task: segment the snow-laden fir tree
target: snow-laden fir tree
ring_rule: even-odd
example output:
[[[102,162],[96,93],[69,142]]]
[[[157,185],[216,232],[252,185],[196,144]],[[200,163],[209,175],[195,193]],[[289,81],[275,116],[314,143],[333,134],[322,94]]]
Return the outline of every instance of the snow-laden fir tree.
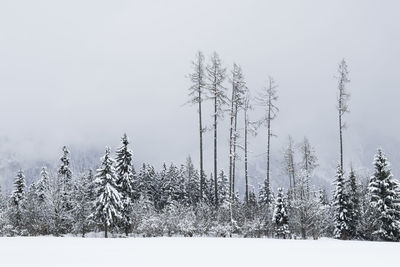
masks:
[[[219,205],[223,205],[229,198],[230,197],[229,192],[229,181],[223,169],[222,168],[218,176],[218,193]]]
[[[123,208],[122,197],[118,190],[117,177],[114,167],[114,161],[110,155],[110,150],[107,146],[105,154],[101,160],[102,161],[101,166],[97,171],[95,183],[96,183],[97,195],[93,217],[95,221],[104,227],[105,235],[106,239],[108,236],[108,231],[112,230],[113,228],[122,217],[121,215],[121,211]]]
[[[51,195],[49,176],[48,172],[46,167],[44,166],[41,170],[39,179],[36,183],[36,188],[37,204],[39,208],[38,221],[40,234],[48,234],[50,233],[52,217],[53,217],[53,209]]]
[[[19,170],[15,179],[14,184],[14,189],[10,197],[10,207],[8,216],[11,223],[16,233],[21,233],[24,229],[23,230],[24,224],[23,220],[24,218],[25,207],[26,201],[26,186],[25,177],[23,171]]]
[[[346,188],[344,176],[339,163],[337,170],[335,184],[335,189],[333,198],[334,216],[334,238],[345,240],[349,238],[350,211],[349,202],[349,197]]]
[[[73,217],[74,218],[73,231],[76,234],[80,233],[85,238],[86,233],[90,231],[93,224],[92,220],[91,215],[93,211],[93,206],[94,204],[91,198],[93,193],[92,185],[94,184],[93,178],[88,173],[87,175],[83,175],[81,179],[77,180],[74,185],[74,207],[72,211]]]
[[[286,204],[284,196],[284,193],[282,188],[278,188],[278,193],[276,199],[274,211],[273,216],[273,222],[275,225],[275,233],[276,237],[285,239],[289,237],[290,237],[290,232],[288,223],[289,221],[288,217]]]
[[[70,153],[66,146],[62,147],[63,153],[62,157],[60,158],[61,164],[58,170],[58,176],[56,197],[55,204],[55,216],[56,226],[58,234],[64,234],[70,232],[72,228],[72,211],[73,207],[72,194],[73,189],[72,172],[70,168],[70,160],[69,155]]]
[[[349,197],[349,237],[350,239],[354,239],[358,237],[359,229],[360,218],[361,214],[360,209],[360,196],[359,187],[357,183],[357,178],[354,170],[351,167],[351,170],[349,174],[349,178],[347,182],[347,189]]]
[[[129,141],[126,134],[124,134],[121,141],[122,141],[121,147],[117,149],[116,154],[116,172],[118,181],[117,182],[122,197],[123,207],[121,211],[122,219],[122,223],[126,236],[128,236],[131,229],[131,218],[133,198],[133,187],[134,181],[132,161],[132,157],[133,153],[128,147]]]
[[[398,241],[400,238],[400,199],[399,186],[398,182],[394,179],[390,168],[390,164],[383,152],[382,149],[378,149],[376,156],[375,154],[374,162],[375,172],[370,180],[369,187],[369,191],[371,195],[371,205],[377,218],[376,224],[374,226],[375,230],[372,235],[378,240],[393,241]]]
[[[186,189],[187,197],[187,201],[191,206],[195,206],[199,201],[200,200],[199,195],[200,197],[199,188],[200,180],[198,171],[195,168],[193,164],[190,155],[186,160],[186,164],[184,169],[184,173],[186,184],[187,182]],[[203,194],[203,198],[205,195],[207,194]],[[206,192],[206,190],[203,191]],[[204,185],[203,188],[204,190]]]
[[[217,163],[218,159],[217,154],[217,139],[218,119],[223,116],[224,108],[227,104],[228,99],[225,92],[226,88],[222,85],[226,77],[226,69],[222,66],[222,62],[218,54],[214,52],[210,59],[209,65],[207,65],[206,69],[208,84],[208,97],[213,103],[214,108],[213,111],[213,115],[214,121],[213,125],[214,131],[214,175],[213,173],[214,181],[214,196],[215,206],[218,207],[219,200],[218,199],[218,188],[217,184],[218,170]]]

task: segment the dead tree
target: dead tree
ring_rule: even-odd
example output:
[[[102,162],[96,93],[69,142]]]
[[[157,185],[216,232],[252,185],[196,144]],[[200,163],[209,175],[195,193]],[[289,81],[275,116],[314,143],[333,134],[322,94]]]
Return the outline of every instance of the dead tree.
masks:
[[[337,105],[339,124],[339,132],[340,154],[340,167],[342,174],[343,172],[343,140],[342,133],[346,126],[342,118],[345,113],[349,112],[348,103],[349,98],[350,96],[348,92],[346,90],[346,84],[350,82],[349,78],[348,77],[349,71],[348,73],[346,61],[343,59],[340,63],[338,69],[339,76],[337,77],[338,81],[338,86],[339,94],[337,98],[338,105]]]
[[[210,63],[206,67],[208,83],[208,90],[209,94],[208,98],[213,101],[214,111],[213,115],[214,121],[213,127],[214,129],[214,177],[215,199],[214,199],[216,207],[218,207],[218,190],[217,179],[218,175],[217,170],[217,128],[218,118],[222,117],[224,110],[224,106],[227,105],[227,97],[225,93],[226,89],[223,85],[223,83],[226,77],[226,69],[222,65],[221,60],[216,52],[214,52],[210,59]]]
[[[238,134],[237,127],[237,120],[239,111],[243,108],[244,100],[244,96],[246,89],[246,85],[242,71],[240,66],[234,63],[233,67],[231,80],[232,88],[231,108],[230,115],[230,129],[229,152],[229,196],[233,197],[235,193],[235,167],[237,155],[236,153],[237,145]]]
[[[189,89],[190,91],[189,95],[191,104],[198,104],[199,126],[200,152],[200,199],[203,199],[204,184],[204,180],[205,176],[204,177],[203,160],[203,134],[204,130],[202,124],[202,104],[204,91],[206,84],[205,78],[204,63],[204,57],[203,53],[199,51],[196,55],[195,61],[192,62],[193,72],[189,75],[192,85]]]
[[[271,137],[273,136],[271,128],[271,121],[275,119],[279,110],[275,104],[278,98],[276,89],[277,87],[272,77],[269,77],[268,84],[259,95],[257,99],[260,106],[263,107],[265,114],[263,118],[259,120],[258,125],[265,125],[267,129],[267,149],[266,154],[267,162],[266,160],[267,165],[265,185],[266,186],[265,190],[267,205],[270,201],[270,153]]]

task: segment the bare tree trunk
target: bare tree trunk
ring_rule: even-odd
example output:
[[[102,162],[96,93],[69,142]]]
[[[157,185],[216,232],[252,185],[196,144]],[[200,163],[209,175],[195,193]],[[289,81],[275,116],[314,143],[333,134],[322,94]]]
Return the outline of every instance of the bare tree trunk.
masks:
[[[245,108],[245,115],[244,113],[245,119],[245,124],[244,143],[244,150],[245,172],[245,196],[246,204],[248,204],[249,200],[248,180],[248,122],[247,111]]]
[[[214,178],[215,196],[215,204],[218,209],[218,190],[217,181],[218,177],[217,170],[217,97],[215,94],[214,105],[214,147]]]
[[[232,170],[232,199],[235,195],[235,172],[236,154],[236,149],[237,131],[237,121],[238,107],[236,103],[235,107],[234,118],[233,143],[233,151]]]
[[[234,110],[234,100],[235,90],[233,85],[232,90],[232,95],[230,123],[230,128],[229,147],[229,195],[231,198],[232,194],[232,177],[233,153],[232,149],[233,143],[233,135],[234,113],[233,108]]]
[[[202,107],[201,94],[201,90],[199,90],[199,125],[200,143],[200,200],[204,199],[203,198],[204,179],[203,159],[203,136],[202,117]]]
[[[340,167],[342,174],[343,172],[343,148],[342,131],[342,118],[341,111],[339,111],[339,131],[340,147]],[[339,100],[339,105],[341,105],[340,102]]]
[[[105,230],[105,238],[108,238],[108,227],[106,222],[104,226]]]
[[[269,105],[267,123],[267,170],[266,179],[268,187],[270,187],[270,146],[271,128],[271,105]],[[267,188],[268,192],[267,191],[268,195],[270,192],[270,188]],[[270,96],[269,101],[271,101],[271,97]],[[267,197],[269,201],[269,196],[267,196]]]

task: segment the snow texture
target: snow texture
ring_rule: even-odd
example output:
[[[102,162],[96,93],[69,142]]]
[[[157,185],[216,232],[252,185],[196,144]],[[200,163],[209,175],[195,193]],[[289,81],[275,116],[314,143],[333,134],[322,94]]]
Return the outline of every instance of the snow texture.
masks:
[[[122,239],[84,238],[66,237],[62,238],[50,237],[18,237],[14,238],[0,238],[0,266],[15,267],[19,266],[40,267],[59,267],[63,266],[86,267],[94,266],[98,267],[153,266],[216,266],[220,267],[227,266],[233,267],[238,266],[273,266],[298,267],[305,266],[309,267],[318,266],[330,267],[363,266],[381,266],[390,267],[399,266],[399,259],[398,255],[399,247],[398,243],[390,242],[366,242],[325,239],[317,241],[308,240],[302,241],[296,240],[217,238],[128,238]]]

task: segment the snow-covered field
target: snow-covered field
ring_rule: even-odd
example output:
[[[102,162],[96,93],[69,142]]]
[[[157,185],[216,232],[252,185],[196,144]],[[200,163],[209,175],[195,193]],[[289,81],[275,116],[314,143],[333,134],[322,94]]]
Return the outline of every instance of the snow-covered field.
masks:
[[[126,238],[110,239],[65,237],[61,238],[51,237],[35,237],[29,238],[17,237],[15,238],[0,238],[0,266],[5,267],[21,266],[28,267],[38,266],[43,267],[72,266],[76,267],[85,266],[107,267],[130,266],[239,266],[245,267],[250,266],[317,266],[321,267],[332,266],[386,266],[400,266],[400,243],[344,241],[326,239],[315,241],[310,240],[306,241],[263,239],[241,239],[233,238],[229,239],[211,238]]]

